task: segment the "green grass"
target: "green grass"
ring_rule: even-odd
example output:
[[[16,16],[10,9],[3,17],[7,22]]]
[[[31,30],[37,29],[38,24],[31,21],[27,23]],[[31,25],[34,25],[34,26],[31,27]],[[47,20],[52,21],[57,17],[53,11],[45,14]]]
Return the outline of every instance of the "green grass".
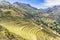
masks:
[[[15,12],[12,9],[10,10],[8,9],[10,11],[12,12],[11,15],[8,17],[8,16],[4,16],[4,17],[0,18],[0,24],[2,27],[6,28],[8,31],[20,36],[23,38],[27,40],[60,40],[59,38],[57,38],[57,36],[54,37],[54,36],[52,36],[54,34],[50,33],[50,31],[45,29],[44,27],[41,31],[41,28],[42,26],[40,26],[36,24],[31,20],[30,19],[28,20],[28,19],[24,19],[25,17],[24,16],[20,17],[20,16],[16,16],[17,15],[13,16],[12,14],[18,14]],[[24,11],[22,11],[23,13],[20,13],[20,15],[22,15],[26,13]],[[6,9],[5,10],[3,10],[3,13],[4,11],[7,11]],[[21,11],[18,11],[21,12]],[[12,10],[12,11],[11,11]],[[43,19],[42,20],[43,20]]]
[[[59,39],[55,38],[47,33],[44,32],[38,28],[38,25],[37,25],[32,22],[30,23],[32,24],[28,25],[20,26],[16,24],[17,25],[14,25],[15,23],[11,21],[12,22],[8,22],[6,23],[2,22],[0,23],[3,27],[7,28],[10,32],[15,33],[15,34],[20,36],[27,40],[38,40],[36,39],[41,40],[50,40],[48,39],[53,40],[57,40]]]

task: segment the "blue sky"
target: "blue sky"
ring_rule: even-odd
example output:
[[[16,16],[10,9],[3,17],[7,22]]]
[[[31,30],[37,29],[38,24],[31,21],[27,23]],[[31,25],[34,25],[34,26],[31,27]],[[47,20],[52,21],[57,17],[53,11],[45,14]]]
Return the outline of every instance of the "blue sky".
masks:
[[[33,7],[40,8],[44,8],[51,7],[55,5],[60,5],[60,0],[8,0],[6,1],[15,2],[20,2],[29,4],[33,6]]]
[[[33,4],[34,5],[39,4],[44,2],[44,0],[6,0],[12,2],[17,2],[15,1],[26,3]]]
[[[43,1],[45,0],[6,0],[12,2],[16,2],[16,1],[29,4],[34,7],[39,8],[40,8],[39,5],[45,2]]]

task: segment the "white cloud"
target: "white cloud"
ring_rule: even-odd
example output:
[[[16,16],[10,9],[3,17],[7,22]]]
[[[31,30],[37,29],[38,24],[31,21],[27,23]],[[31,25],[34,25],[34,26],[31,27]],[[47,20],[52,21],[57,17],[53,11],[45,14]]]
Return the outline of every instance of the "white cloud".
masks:
[[[53,5],[60,5],[60,0],[45,0],[45,2],[40,6],[44,8],[55,6]]]
[[[49,6],[60,5],[60,0],[45,0],[45,1],[44,5]]]

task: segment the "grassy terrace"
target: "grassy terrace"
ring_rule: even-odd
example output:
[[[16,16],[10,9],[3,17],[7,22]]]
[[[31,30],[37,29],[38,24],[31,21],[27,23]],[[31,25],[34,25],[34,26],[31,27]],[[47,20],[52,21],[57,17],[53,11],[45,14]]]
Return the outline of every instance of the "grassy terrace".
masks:
[[[32,21],[32,20],[24,19],[24,16],[22,16],[22,18],[18,16],[16,16],[16,15],[19,15],[15,11],[11,9],[8,9],[8,10],[5,9],[5,10],[2,11],[5,12],[9,10],[11,12],[11,14],[9,14],[10,16],[6,16],[5,14],[4,17],[2,17],[0,18],[0,24],[2,27],[4,27],[11,32],[22,37],[23,38],[27,40],[59,40],[60,39],[52,36],[53,34],[50,34],[50,31],[47,33],[48,30],[45,29],[45,28],[41,30],[41,26],[39,26]],[[23,15],[22,12],[20,14],[22,14]],[[19,12],[21,12],[19,11]],[[14,16],[13,15],[14,14]],[[24,12],[25,13],[25,12]],[[16,15],[15,15],[16,14]]]
[[[45,32],[44,32],[40,29],[38,27],[38,25],[37,25],[32,22],[31,21],[31,25],[30,23],[27,25],[22,26],[18,25],[11,21],[6,23],[2,22],[0,24],[1,25],[9,30],[10,32],[15,33],[15,34],[20,36],[27,40],[38,40],[36,39],[41,40],[49,40],[47,39],[54,40],[58,40],[58,39],[53,37]],[[24,24],[24,23],[23,22],[23,24]],[[44,30],[44,29],[43,28],[43,30]]]

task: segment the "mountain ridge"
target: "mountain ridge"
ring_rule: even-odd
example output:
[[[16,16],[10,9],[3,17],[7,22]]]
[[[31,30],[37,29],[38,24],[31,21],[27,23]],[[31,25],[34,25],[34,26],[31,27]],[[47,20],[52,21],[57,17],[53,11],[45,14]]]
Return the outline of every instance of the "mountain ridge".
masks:
[[[7,3],[10,5],[7,6],[7,4],[2,5],[2,7],[0,11],[0,25],[5,28],[9,31],[13,33],[22,37],[23,39],[24,40],[59,40],[60,38],[57,31],[57,35],[56,33],[55,35],[56,32],[57,27],[56,29],[57,24],[56,26],[56,20],[53,20],[50,16],[50,14],[44,13],[40,11],[37,9],[37,10],[33,8],[29,7],[31,6],[29,4],[27,9],[26,5],[25,7],[22,7],[19,5],[16,6],[16,5],[11,4]],[[20,39],[14,39],[17,40],[22,40]],[[22,5],[24,6],[26,4]],[[5,38],[1,39],[4,40],[4,39]],[[5,7],[6,5],[7,7]],[[26,6],[26,10],[25,8]],[[54,31],[55,33],[53,33]],[[3,8],[3,6],[4,6],[4,7]],[[45,17],[45,15],[46,15],[46,16]],[[59,25],[58,24],[58,26],[59,26]],[[18,38],[18,37],[17,36],[17,38]],[[13,40],[13,39],[12,38],[12,40]]]

